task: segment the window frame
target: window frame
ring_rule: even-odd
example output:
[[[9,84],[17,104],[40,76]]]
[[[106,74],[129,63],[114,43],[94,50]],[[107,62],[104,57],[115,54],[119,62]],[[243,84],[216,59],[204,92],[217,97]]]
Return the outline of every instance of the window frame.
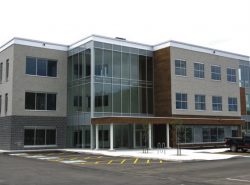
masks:
[[[25,94],[25,100],[24,107],[26,111],[57,111],[57,104],[58,100],[57,102],[58,93],[50,92],[38,92],[26,91]],[[26,93],[30,93],[35,94],[35,109],[27,109],[26,106]],[[45,109],[37,109],[37,94],[45,94]],[[47,94],[54,95],[56,96],[55,105],[55,109],[48,109],[47,96],[49,95]]]
[[[206,95],[202,94],[195,94],[195,109],[197,111],[206,111]],[[198,98],[198,96],[204,98],[204,102],[202,101],[196,101],[197,100],[196,97]],[[203,107],[204,105],[204,109],[198,109],[198,107]]]
[[[223,101],[222,96],[212,96],[212,106],[212,111],[216,112],[220,112],[223,111]],[[220,103],[216,102],[213,101],[214,99],[215,98],[220,98],[221,102]],[[218,110],[214,110],[214,106],[218,107],[216,108],[221,107],[221,110],[216,109]]]
[[[211,65],[211,69],[210,67],[211,73],[211,79],[215,81],[221,81],[221,66],[219,65]],[[216,67],[220,68],[220,73],[218,73],[212,71],[212,67]],[[215,79],[213,78],[213,74],[218,75],[219,74],[220,76],[220,78],[219,79]]]
[[[57,78],[58,76],[58,60],[56,59],[41,58],[39,57],[26,56],[26,61],[25,66],[26,64],[25,70],[25,74],[30,76],[43,77]],[[35,74],[31,74],[27,73],[27,60],[28,58],[32,58],[36,60],[34,61],[35,63],[36,68],[35,70]],[[44,61],[46,62],[45,65],[46,67],[45,72],[47,74],[43,75],[39,75],[38,72],[38,60]],[[53,76],[48,75],[49,72],[47,71],[49,71],[48,66],[49,66],[49,62],[57,63],[56,64],[56,74],[57,75]]]
[[[227,81],[232,83],[236,83],[237,81],[237,70],[234,68],[227,67],[226,71],[227,75]],[[229,69],[231,73],[233,70],[235,73],[233,76],[232,72],[230,75],[228,72]]]
[[[198,62],[194,62],[193,64],[194,70],[194,77],[200,79],[204,79],[205,77],[205,64],[203,63]],[[199,65],[199,69],[197,69],[195,68],[195,64],[198,64]],[[200,65],[203,66],[203,70],[200,69]],[[196,74],[199,74],[197,77]]]
[[[57,147],[57,133],[58,135],[57,130],[57,128],[53,126],[24,126],[23,131],[23,144],[24,148],[30,148],[47,147]],[[33,141],[34,139],[33,145],[25,145],[25,130],[34,130],[34,136]],[[36,130],[44,130],[45,134],[44,141],[45,139],[45,144],[43,145],[37,145],[36,142]],[[47,130],[54,130],[55,132],[55,144],[47,144]]]
[[[175,66],[175,75],[177,76],[181,76],[186,77],[187,75],[187,61],[183,59],[176,59],[174,60]],[[185,75],[181,74],[177,74],[177,69],[181,70],[179,71],[184,70]],[[181,62],[185,62],[185,68],[182,68],[181,66]],[[180,61],[180,66],[178,67],[176,66],[176,62],[179,61]]]
[[[176,110],[187,110],[188,108],[188,94],[186,93],[176,92],[175,95],[175,99],[176,105],[175,109],[176,107]],[[181,100],[177,100],[177,94],[180,94],[181,98]],[[181,106],[181,108],[177,108],[177,103],[179,102]],[[186,95],[186,101],[183,100],[183,95]],[[186,103],[186,107],[185,105],[184,108],[183,109],[183,104],[184,106]]]
[[[238,112],[238,102],[237,97],[228,97],[228,111],[231,112]],[[230,100],[236,100],[236,104],[234,104],[235,102],[234,103],[230,103]],[[232,109],[230,108],[235,107],[236,105],[236,109]]]

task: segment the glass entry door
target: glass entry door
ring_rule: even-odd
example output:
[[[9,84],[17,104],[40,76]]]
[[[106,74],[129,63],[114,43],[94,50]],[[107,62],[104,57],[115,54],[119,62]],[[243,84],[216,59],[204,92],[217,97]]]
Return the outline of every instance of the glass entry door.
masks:
[[[110,136],[109,129],[109,125],[100,125],[99,128],[99,148],[109,148],[110,146]]]
[[[76,149],[77,148],[81,148],[82,146],[82,130],[76,130],[78,131],[74,131],[73,138],[74,136],[73,145]]]
[[[143,146],[143,131],[141,130],[137,130],[136,133],[136,147],[138,148],[142,148]]]

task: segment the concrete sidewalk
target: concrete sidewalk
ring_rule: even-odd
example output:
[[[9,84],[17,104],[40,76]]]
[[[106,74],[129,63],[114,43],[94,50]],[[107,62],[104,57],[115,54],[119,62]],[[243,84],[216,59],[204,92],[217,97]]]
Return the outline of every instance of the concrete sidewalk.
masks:
[[[196,161],[205,160],[218,160],[227,159],[240,156],[241,155],[236,155],[220,154],[220,152],[224,152],[228,150],[229,149],[222,148],[220,149],[204,149],[200,150],[182,149],[181,152],[181,156],[177,156],[177,150],[175,149],[170,149],[160,150],[162,151],[155,149],[149,150],[148,153],[143,153],[143,151],[141,150],[101,150],[79,149],[64,149],[61,151],[66,151],[84,153],[112,156],[119,157],[133,157],[138,158],[153,159],[157,159],[169,161],[193,161],[198,160]]]

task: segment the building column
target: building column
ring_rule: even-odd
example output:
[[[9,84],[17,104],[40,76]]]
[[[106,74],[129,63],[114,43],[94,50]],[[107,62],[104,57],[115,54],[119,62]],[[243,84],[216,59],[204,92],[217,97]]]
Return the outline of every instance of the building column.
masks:
[[[96,142],[96,149],[99,149],[99,126],[100,125],[96,124],[96,138],[95,136]]]
[[[166,147],[169,148],[170,148],[169,141],[170,137],[169,136],[169,124],[166,124],[166,136],[167,134],[166,141],[167,139],[166,143],[167,143]]]
[[[90,128],[90,139],[91,149],[94,149],[94,127],[91,123]]]
[[[113,128],[113,123],[111,123],[110,126],[110,150],[114,150],[113,146],[114,142],[113,138],[114,140],[114,138],[113,134],[114,136],[113,131],[114,133]]]
[[[136,126],[134,122],[133,127],[133,147],[135,150],[136,146]]]
[[[152,124],[149,124],[148,127],[148,135],[149,137],[148,136],[149,149],[152,149]]]

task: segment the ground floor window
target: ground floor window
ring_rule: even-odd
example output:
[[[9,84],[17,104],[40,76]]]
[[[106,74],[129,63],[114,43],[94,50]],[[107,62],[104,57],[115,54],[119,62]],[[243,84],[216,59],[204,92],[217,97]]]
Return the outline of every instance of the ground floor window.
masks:
[[[46,145],[56,145],[56,129],[54,128],[38,128],[40,127],[35,128],[27,127],[28,128],[24,128],[24,144],[25,146]]]

